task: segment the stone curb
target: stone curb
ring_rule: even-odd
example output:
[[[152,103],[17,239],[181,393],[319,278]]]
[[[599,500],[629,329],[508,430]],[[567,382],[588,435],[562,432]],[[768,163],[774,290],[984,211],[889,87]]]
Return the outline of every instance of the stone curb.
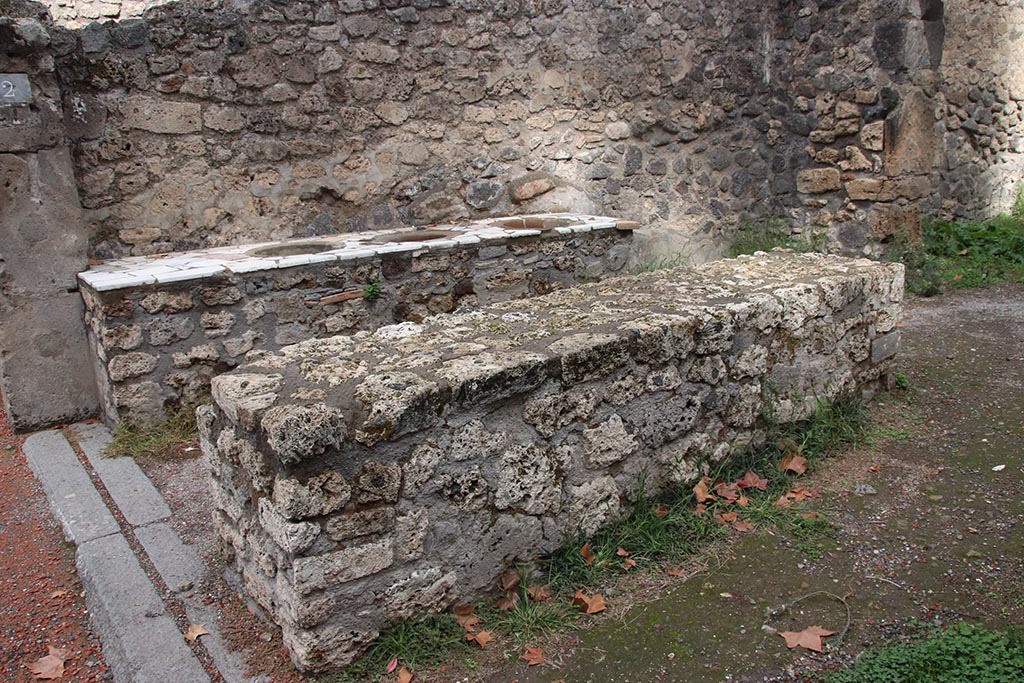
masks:
[[[172,513],[163,497],[132,458],[106,458],[102,452],[112,438],[108,429],[101,424],[78,424],[70,431],[126,523],[122,529],[65,434],[55,429],[28,436],[22,449],[68,539],[76,544],[76,562],[94,627],[102,642],[104,656],[117,683],[210,683],[210,676],[185,641],[157,587],[147,575],[126,537],[134,536],[163,581],[192,623],[203,623],[210,633],[199,640],[226,683],[242,683],[251,680],[244,675],[245,667],[239,655],[229,652],[216,627],[217,609],[203,605],[200,598],[186,593],[206,576],[207,568],[194,548],[183,543],[167,520]]]

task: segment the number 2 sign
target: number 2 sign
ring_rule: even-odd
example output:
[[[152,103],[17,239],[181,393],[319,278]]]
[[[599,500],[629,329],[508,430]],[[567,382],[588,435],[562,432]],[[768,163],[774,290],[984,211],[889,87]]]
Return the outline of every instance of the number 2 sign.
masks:
[[[30,103],[32,99],[30,83],[26,74],[14,74],[0,73],[0,106],[7,105]]]

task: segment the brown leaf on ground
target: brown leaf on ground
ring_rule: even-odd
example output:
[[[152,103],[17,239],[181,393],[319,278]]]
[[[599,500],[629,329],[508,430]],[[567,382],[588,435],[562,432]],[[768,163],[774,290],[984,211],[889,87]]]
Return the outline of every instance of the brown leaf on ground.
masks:
[[[703,516],[704,512],[706,512],[707,508],[706,504],[700,503],[695,508],[693,512],[697,516]]]
[[[488,631],[484,630],[477,633],[467,633],[465,637],[466,641],[475,642],[482,648],[485,648],[488,644],[494,640],[493,634]]]
[[[797,453],[788,453],[780,463],[780,467],[783,471],[790,472],[797,475],[801,475],[805,473],[807,469],[808,461],[802,456]]]
[[[394,659],[390,660],[386,668],[387,673],[393,673],[398,666],[399,660],[396,658],[392,658]]]
[[[804,512],[800,514],[801,518],[808,519],[814,519],[820,516],[817,512],[810,511],[812,512]]]
[[[457,607],[453,610],[457,617],[457,623],[468,632],[474,632],[476,627],[479,622],[479,617],[473,614],[474,606],[462,606]]]
[[[622,568],[626,571],[630,570],[637,565],[637,561],[631,558],[626,558],[622,563]]]
[[[205,624],[192,624],[184,634],[184,638],[188,641],[194,643],[203,635],[208,635],[209,633],[205,628]]]
[[[619,547],[616,552],[616,555],[620,557],[628,557],[632,554],[630,552],[621,547]]]
[[[738,519],[733,522],[733,528],[741,532],[748,532],[754,530],[755,528],[753,524],[745,520]]]
[[[52,646],[48,646],[48,655],[42,657],[31,664],[28,667],[34,678],[42,680],[53,680],[63,677],[64,673],[64,663],[70,656],[70,651],[66,649],[56,648]]]
[[[596,558],[591,552],[591,548],[589,542],[580,549],[580,554],[583,558],[588,566],[592,566]]]
[[[731,484],[724,481],[717,481],[714,486],[714,490],[716,495],[723,500],[730,503],[736,502],[740,496],[740,487],[735,483]]]
[[[776,502],[775,500],[774,506],[780,509],[789,509],[792,505],[792,500],[786,495],[782,495]]]
[[[664,517],[669,513],[670,509],[668,505],[660,504],[653,508],[653,512],[655,516],[660,518]]]
[[[414,680],[414,675],[407,668],[403,667],[399,670],[398,679],[398,683],[410,683]]]
[[[740,496],[735,503],[739,506],[745,508],[749,507],[750,503],[750,499],[746,496]]]
[[[520,583],[520,577],[518,573],[514,571],[510,571],[503,574],[501,578],[501,583],[503,591],[508,592],[515,591],[518,587]]]
[[[535,602],[544,602],[552,597],[552,591],[549,585],[540,585],[534,584],[527,587],[527,592],[531,600]]]
[[[751,470],[748,470],[744,477],[736,482],[741,489],[752,488],[756,488],[759,490],[763,491],[767,490],[768,480],[761,477]]]
[[[714,495],[710,493],[709,487],[710,483],[710,478],[705,476],[694,486],[693,491],[699,505],[716,499]]]
[[[727,513],[716,513],[714,516],[715,521],[722,526],[733,523],[738,520],[738,513],[734,512],[729,512]]]
[[[501,611],[513,611],[516,609],[518,600],[518,594],[513,593],[508,597],[499,598],[497,602],[497,608]]]
[[[544,663],[543,648],[535,647],[524,647],[522,653],[521,659],[527,662],[528,666],[536,666]]]
[[[666,574],[670,576],[677,577],[686,577],[686,572],[680,567],[674,567],[666,569]]]
[[[601,594],[596,594],[593,596],[588,596],[582,591],[578,591],[574,596],[572,601],[573,605],[577,606],[580,610],[588,614],[595,614],[605,610],[606,606],[605,600]]]
[[[822,652],[822,642],[821,638],[833,635],[836,632],[827,630],[817,626],[813,626],[798,632],[780,632],[779,635],[785,639],[787,647],[791,649],[798,647],[817,652]]]

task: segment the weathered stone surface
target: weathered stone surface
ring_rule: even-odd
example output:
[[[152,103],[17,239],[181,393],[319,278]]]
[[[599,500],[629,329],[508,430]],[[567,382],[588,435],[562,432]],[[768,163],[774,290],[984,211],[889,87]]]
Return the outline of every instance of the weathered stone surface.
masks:
[[[132,352],[119,355],[111,359],[108,365],[108,370],[111,381],[120,382],[130,378],[138,377],[152,372],[157,367],[158,357],[142,352]]]
[[[664,270],[426,319],[418,324],[310,342],[251,357],[247,365],[214,381],[217,410],[203,421],[203,446],[213,463],[214,489],[224,538],[253,598],[271,610],[301,666],[346,663],[404,607],[403,617],[478,600],[511,564],[536,558],[580,534],[589,535],[624,512],[641,483],[648,492],[689,483],[704,469],[763,437],[765,413],[782,420],[798,420],[812,413],[818,401],[861,390],[871,394],[892,368],[903,283],[901,265],[775,251],[768,255],[704,264],[700,270]],[[361,368],[346,374],[309,371],[319,363]],[[264,549],[269,539],[281,550],[271,557]]]
[[[797,174],[797,190],[802,193],[809,194],[819,194],[840,189],[841,185],[840,170],[833,168],[818,168],[814,169],[804,169]]]
[[[201,106],[195,103],[171,101],[149,97],[136,96],[129,99],[124,106],[124,119],[127,126],[155,133],[172,134],[178,135],[198,132],[202,129]]]
[[[512,180],[509,186],[509,190],[513,202],[524,202],[533,199],[556,188],[556,181],[549,175],[545,173],[532,173]]]

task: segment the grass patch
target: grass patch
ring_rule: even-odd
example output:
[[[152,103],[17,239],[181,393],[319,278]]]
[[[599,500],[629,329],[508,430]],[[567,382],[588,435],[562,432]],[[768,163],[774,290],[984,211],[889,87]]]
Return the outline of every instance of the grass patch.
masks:
[[[185,449],[197,446],[198,432],[195,414],[195,406],[189,406],[169,415],[167,419],[143,423],[124,421],[115,428],[112,441],[104,452],[111,457],[125,456],[141,459],[175,459],[187,457]]]
[[[890,249],[890,259],[903,262],[907,267],[907,290],[920,296],[933,296],[946,289],[983,287],[1002,282],[1024,282],[1024,217],[1015,215],[1002,215],[980,221],[933,221],[925,224],[921,239],[916,241],[905,238],[897,240]]]
[[[365,655],[348,667],[345,671],[311,679],[317,683],[348,683],[358,681],[378,680],[385,673],[389,662],[394,658],[413,671],[434,666],[472,652],[464,637],[465,632],[458,624],[453,613],[440,613],[417,621],[401,622],[381,637]]]
[[[806,236],[792,234],[789,226],[780,218],[768,218],[760,220],[744,222],[740,224],[727,251],[727,256],[734,257],[759,251],[770,251],[776,248],[785,248],[801,253],[822,251],[825,239],[824,233],[816,233]]]
[[[727,533],[727,529],[715,521],[712,509],[700,516],[694,514],[697,501],[691,485],[650,497],[640,489],[630,513],[586,538],[577,538],[546,561],[547,580],[559,590],[571,592],[581,587],[598,585],[607,573],[624,571],[618,549],[623,547],[641,565],[647,562],[674,563],[696,554],[706,545]],[[760,526],[773,526],[794,534],[817,547],[825,537],[831,537],[834,530],[826,520],[803,519],[797,511],[776,508],[775,501],[796,485],[796,479],[779,468],[784,448],[796,448],[812,465],[842,447],[863,442],[866,438],[867,415],[862,403],[852,399],[841,399],[831,403],[820,403],[810,419],[791,425],[774,427],[764,445],[731,456],[708,471],[711,480],[735,481],[751,470],[768,480],[765,493],[752,492],[748,508],[735,508],[743,519]],[[589,564],[579,551],[588,542],[595,561]]]
[[[870,648],[859,657],[853,668],[825,676],[822,683],[960,683],[966,681],[973,683],[1006,683],[1012,681],[1024,681],[1024,632],[1019,629],[1005,633],[989,630],[982,626],[963,623],[948,628],[928,630],[906,642]]]

